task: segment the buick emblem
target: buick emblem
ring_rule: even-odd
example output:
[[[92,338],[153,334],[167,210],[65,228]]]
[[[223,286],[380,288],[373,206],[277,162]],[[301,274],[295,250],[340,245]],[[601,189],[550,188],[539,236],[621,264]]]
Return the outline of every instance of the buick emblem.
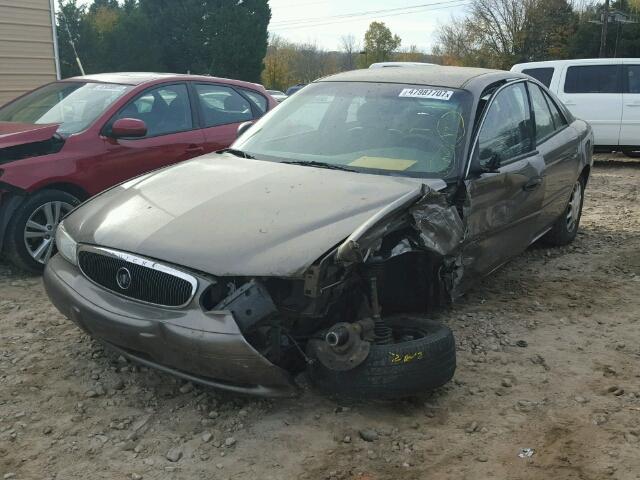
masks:
[[[128,269],[122,266],[116,273],[116,282],[120,289],[126,290],[130,287],[132,280],[131,275]]]

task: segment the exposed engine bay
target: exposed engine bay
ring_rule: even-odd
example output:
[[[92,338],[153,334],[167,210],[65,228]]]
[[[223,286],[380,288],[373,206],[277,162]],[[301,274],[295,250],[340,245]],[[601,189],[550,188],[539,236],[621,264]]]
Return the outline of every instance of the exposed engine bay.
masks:
[[[201,296],[202,308],[207,311],[231,311],[245,337],[253,347],[273,363],[291,372],[301,371],[314,358],[329,369],[338,371],[353,369],[366,359],[371,345],[384,345],[407,339],[394,338],[394,332],[385,322],[384,317],[407,312],[425,313],[443,304],[456,293],[457,267],[452,259],[463,237],[463,224],[456,207],[449,205],[445,195],[423,186],[399,199],[370,219],[343,242],[314,263],[304,274],[304,279],[266,278],[219,278]]]

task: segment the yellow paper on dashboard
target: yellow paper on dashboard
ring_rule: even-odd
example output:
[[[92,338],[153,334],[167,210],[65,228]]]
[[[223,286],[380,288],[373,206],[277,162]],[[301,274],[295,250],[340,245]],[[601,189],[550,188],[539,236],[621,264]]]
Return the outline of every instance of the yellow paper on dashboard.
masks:
[[[415,164],[417,162],[413,160],[376,157],[363,156],[349,164],[351,166],[357,167],[378,169],[387,170],[402,171],[406,170]]]

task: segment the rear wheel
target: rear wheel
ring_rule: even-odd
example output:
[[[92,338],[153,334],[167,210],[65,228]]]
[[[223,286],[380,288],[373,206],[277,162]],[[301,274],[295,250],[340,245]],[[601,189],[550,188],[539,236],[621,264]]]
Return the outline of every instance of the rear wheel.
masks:
[[[584,195],[584,188],[585,184],[584,177],[580,177],[574,185],[570,199],[567,208],[562,216],[556,221],[551,230],[542,239],[547,243],[557,246],[567,245],[573,241],[576,237],[581,217]]]
[[[367,359],[352,370],[338,371],[329,369],[316,359],[309,368],[309,375],[312,382],[323,391],[350,397],[365,398],[396,398],[410,396],[427,392],[445,384],[452,378],[456,367],[455,341],[452,332],[448,327],[433,321],[402,315],[386,317],[384,322],[393,330],[393,344],[382,345],[372,344]],[[312,358],[316,358],[312,349],[309,353]]]
[[[49,259],[55,252],[55,231],[62,218],[80,203],[79,199],[66,192],[57,190],[43,190],[32,195],[16,210],[9,224],[6,235],[5,252],[9,260],[19,268],[36,272],[41,272]]]

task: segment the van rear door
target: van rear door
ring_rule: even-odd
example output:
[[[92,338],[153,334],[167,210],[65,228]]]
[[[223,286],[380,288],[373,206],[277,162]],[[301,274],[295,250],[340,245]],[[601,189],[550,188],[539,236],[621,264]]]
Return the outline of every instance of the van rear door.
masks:
[[[623,68],[623,110],[619,144],[623,146],[640,146],[640,61],[635,59],[625,61]]]
[[[576,64],[566,66],[561,76],[557,95],[575,116],[590,123],[593,128],[595,145],[600,146],[615,146],[619,143],[622,114],[622,64]]]

